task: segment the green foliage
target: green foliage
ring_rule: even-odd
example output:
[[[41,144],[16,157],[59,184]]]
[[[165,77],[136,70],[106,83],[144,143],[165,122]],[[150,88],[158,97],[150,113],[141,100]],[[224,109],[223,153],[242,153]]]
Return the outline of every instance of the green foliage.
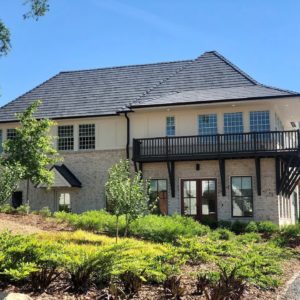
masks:
[[[51,217],[52,216],[52,212],[50,211],[49,207],[43,207],[42,209],[31,212],[34,214],[40,215],[47,218],[47,217]]]
[[[166,297],[167,298],[177,299],[181,299],[184,296],[185,290],[181,283],[181,277],[179,276],[173,275],[169,277],[164,281],[163,286]]]
[[[0,213],[4,213],[9,214],[15,213],[15,210],[10,204],[6,203],[7,204],[0,205]]]
[[[296,224],[294,225],[290,225],[282,227],[278,233],[278,235],[274,238],[277,243],[282,246],[296,247],[300,245],[300,224]]]
[[[250,232],[248,233],[254,232],[258,232],[258,227],[256,222],[252,221],[250,221],[246,226],[245,228],[245,232]]]
[[[231,229],[234,233],[239,234],[244,233],[246,230],[247,224],[246,222],[236,221],[232,223],[231,228]]]
[[[1,20],[0,21],[0,56],[5,55],[7,55],[11,47],[10,40],[10,32],[9,30]]]
[[[208,227],[199,223],[192,218],[176,215],[169,216],[147,215],[136,220],[131,224],[130,229],[130,233],[134,236],[153,241],[158,242],[169,242],[174,243],[181,236],[189,237],[205,235],[210,231]]]
[[[24,204],[26,205],[22,205],[16,208],[15,210],[17,214],[24,215],[29,213],[30,212],[30,208],[28,204]]]
[[[0,166],[1,164],[0,171],[0,204],[6,203],[9,198],[10,198],[12,193],[17,187],[20,181],[24,175],[24,168],[18,162],[14,163],[12,163],[9,165],[3,165],[3,159],[0,159]]]
[[[257,226],[258,232],[266,235],[269,236],[277,232],[278,232],[279,229],[277,225],[270,221],[263,221],[261,222],[257,222]]]

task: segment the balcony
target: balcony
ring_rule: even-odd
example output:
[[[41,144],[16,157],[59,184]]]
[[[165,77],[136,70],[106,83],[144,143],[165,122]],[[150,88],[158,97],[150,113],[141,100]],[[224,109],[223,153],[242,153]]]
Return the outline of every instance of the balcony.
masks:
[[[151,138],[133,139],[133,160],[136,162],[149,162],[172,161],[197,160],[211,159],[247,157],[271,157],[294,153],[297,156],[300,148],[300,135],[298,130],[292,130],[290,131],[276,131],[260,132],[242,133],[195,136],[161,137]]]

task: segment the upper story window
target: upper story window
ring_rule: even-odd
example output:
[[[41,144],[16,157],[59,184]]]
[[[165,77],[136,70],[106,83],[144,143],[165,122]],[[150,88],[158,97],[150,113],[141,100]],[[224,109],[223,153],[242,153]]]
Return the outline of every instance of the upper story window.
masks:
[[[16,138],[16,129],[12,128],[13,129],[7,129],[7,138],[8,140]]]
[[[198,134],[201,135],[213,135],[217,134],[217,115],[215,114],[206,114],[204,115],[199,115],[198,118]]]
[[[4,152],[3,151],[3,134],[1,129],[0,131],[0,153]]]
[[[283,123],[282,122],[278,115],[275,113],[275,131],[283,131],[284,129]]]
[[[95,124],[81,124],[83,125],[79,125],[79,149],[82,150],[95,149]]]
[[[241,112],[238,112],[234,113],[224,113],[224,133],[242,133],[244,129],[243,126],[243,113]]]
[[[173,116],[168,116],[166,119],[166,135],[169,136],[175,136],[175,117]]]
[[[67,125],[63,126],[58,126],[58,150],[64,151],[65,150],[74,150],[74,130],[73,125]]]
[[[270,131],[270,122],[269,111],[251,111],[250,114],[250,130],[251,132]]]

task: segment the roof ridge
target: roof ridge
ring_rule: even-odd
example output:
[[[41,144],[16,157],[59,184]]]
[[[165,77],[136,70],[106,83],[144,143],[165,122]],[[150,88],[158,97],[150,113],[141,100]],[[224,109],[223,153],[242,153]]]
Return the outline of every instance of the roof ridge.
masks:
[[[164,64],[170,64],[175,63],[188,62],[192,61],[192,59],[188,59],[186,60],[178,60],[162,62],[158,62],[142,64],[123,65],[119,66],[115,66],[95,68],[86,69],[76,70],[62,71],[59,73],[67,73],[84,72],[100,70],[116,69],[132,67],[145,66],[157,65]]]
[[[222,55],[219,52],[215,51],[210,51],[205,53],[211,53],[213,54],[219,58],[236,71],[241,75],[251,82],[256,85],[260,85],[261,84],[245,72],[242,70],[237,66]]]
[[[266,85],[261,83],[257,84],[259,85],[266,88],[270,89],[274,89],[276,90],[285,92],[297,95],[299,95],[299,92],[294,91],[286,89],[282,89],[277,87]]]
[[[166,82],[171,78],[172,78],[175,76],[188,66],[193,63],[198,59],[206,53],[203,53],[203,54],[195,59],[187,61],[185,62],[188,62],[184,65],[180,67],[167,77],[163,79],[143,93],[133,101],[129,103],[129,104],[125,107],[130,108],[130,106],[141,101],[141,99],[152,91]]]

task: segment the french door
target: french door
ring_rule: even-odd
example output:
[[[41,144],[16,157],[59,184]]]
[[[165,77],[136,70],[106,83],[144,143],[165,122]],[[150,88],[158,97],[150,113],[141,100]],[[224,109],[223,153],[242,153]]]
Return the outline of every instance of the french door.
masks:
[[[181,186],[182,214],[184,215],[191,216],[201,221],[213,221],[217,220],[217,190],[216,179],[182,179],[181,182]]]

